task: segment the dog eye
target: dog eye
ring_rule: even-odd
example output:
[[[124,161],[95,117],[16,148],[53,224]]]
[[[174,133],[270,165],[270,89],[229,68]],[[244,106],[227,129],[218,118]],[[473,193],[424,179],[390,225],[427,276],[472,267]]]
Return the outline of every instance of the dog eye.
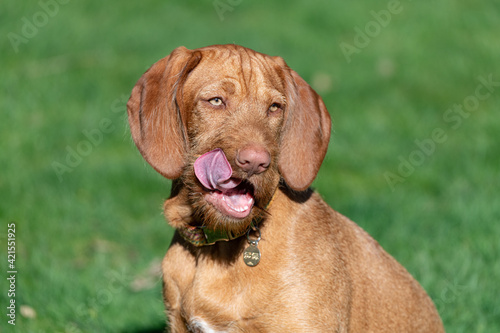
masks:
[[[277,103],[273,103],[269,108],[270,113],[271,112],[274,112],[278,111],[281,107],[281,105]]]
[[[215,98],[211,98],[208,102],[211,104],[215,106],[219,106],[223,104],[223,103],[222,99],[218,97],[213,97]]]

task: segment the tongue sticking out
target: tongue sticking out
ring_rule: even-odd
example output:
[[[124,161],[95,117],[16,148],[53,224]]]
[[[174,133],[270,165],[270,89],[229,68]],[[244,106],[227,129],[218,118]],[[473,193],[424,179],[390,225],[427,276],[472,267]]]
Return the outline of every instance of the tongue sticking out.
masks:
[[[217,189],[222,191],[234,188],[242,181],[232,178],[231,180],[232,169],[223,151],[219,148],[215,149],[202,155],[195,161],[194,166],[195,175],[202,184],[202,185],[208,189],[213,190]]]
[[[194,171],[197,178],[204,187],[212,191],[206,195],[206,199],[210,202],[223,213],[230,216],[238,218],[245,218],[250,212],[254,202],[253,196],[249,193],[247,189],[235,188],[241,183],[241,179],[231,178],[232,173],[232,169],[223,151],[219,148],[201,155],[194,163]]]

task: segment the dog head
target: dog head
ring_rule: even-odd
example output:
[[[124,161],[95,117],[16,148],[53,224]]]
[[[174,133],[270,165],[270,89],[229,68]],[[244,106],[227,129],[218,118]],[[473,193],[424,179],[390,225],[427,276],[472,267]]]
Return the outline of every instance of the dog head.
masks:
[[[160,173],[167,178],[176,180],[175,187],[180,187],[186,195],[183,199],[191,209],[191,218],[203,222],[206,226],[234,230],[248,227],[253,218],[259,215],[269,202],[282,178],[292,190],[301,191],[307,189],[314,179],[326,153],[330,135],[330,117],[322,100],[299,75],[288,67],[282,58],[268,56],[237,45],[218,45],[192,50],[180,46],[168,56],[155,63],[137,82],[127,105],[132,136],[143,157]]]

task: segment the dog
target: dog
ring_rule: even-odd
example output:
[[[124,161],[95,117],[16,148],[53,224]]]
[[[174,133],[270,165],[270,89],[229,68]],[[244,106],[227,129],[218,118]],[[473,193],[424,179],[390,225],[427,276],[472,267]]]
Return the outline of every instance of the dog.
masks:
[[[238,45],[216,45],[192,50],[180,46],[145,72],[134,87],[127,105],[132,137],[145,160],[160,174],[172,181],[171,195],[164,205],[165,216],[176,232],[162,264],[164,300],[171,332],[445,332],[441,320],[431,299],[409,273],[360,227],[328,206],[310,187],[325,156],[330,138],[331,120],[322,98],[279,57],[262,54]]]

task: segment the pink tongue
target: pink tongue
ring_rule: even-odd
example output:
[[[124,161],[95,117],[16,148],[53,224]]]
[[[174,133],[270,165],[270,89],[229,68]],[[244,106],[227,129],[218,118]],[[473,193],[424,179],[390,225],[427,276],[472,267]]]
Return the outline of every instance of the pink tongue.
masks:
[[[218,148],[206,153],[201,156],[195,161],[194,166],[195,175],[204,187],[211,190],[215,190],[226,191],[234,188],[240,184],[241,180],[231,178],[232,173],[232,169],[222,149]]]

